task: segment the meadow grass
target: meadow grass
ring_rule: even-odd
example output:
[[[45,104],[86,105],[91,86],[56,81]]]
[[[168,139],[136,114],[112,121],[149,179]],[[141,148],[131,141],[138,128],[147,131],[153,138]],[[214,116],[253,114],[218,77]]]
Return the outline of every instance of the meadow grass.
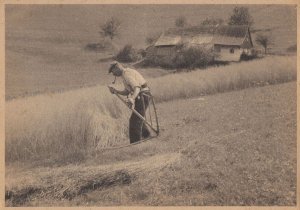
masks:
[[[86,88],[54,94],[47,94],[12,100],[6,102],[5,131],[6,138],[5,155],[7,163],[17,161],[27,162],[32,161],[40,161],[44,164],[48,162],[62,164],[80,161],[93,156],[98,149],[113,145],[124,144],[128,142],[127,129],[129,111],[117,98],[111,95],[106,86],[96,86],[98,87]],[[169,101],[179,98],[187,98],[256,86],[286,82],[296,80],[296,57],[281,57],[270,57],[258,60],[240,63],[219,67],[214,67],[204,70],[169,75],[149,80],[150,87],[157,102]]]
[[[286,82],[296,80],[296,57],[292,56],[291,57],[287,56],[285,57],[275,56],[273,57],[267,57],[263,59],[239,63],[234,63],[226,66],[206,68],[208,69],[201,71],[186,72],[177,74],[173,74],[151,80],[149,82],[155,95],[156,101],[162,102],[172,100],[178,98],[186,98],[223,92],[233,90],[237,90],[246,88]]]

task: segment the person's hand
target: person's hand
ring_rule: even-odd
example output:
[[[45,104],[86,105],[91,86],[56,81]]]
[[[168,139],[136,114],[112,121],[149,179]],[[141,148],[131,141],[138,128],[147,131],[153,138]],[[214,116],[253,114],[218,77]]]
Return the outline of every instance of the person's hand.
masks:
[[[134,106],[135,102],[133,98],[129,97],[127,100],[127,104],[130,108],[134,108]]]
[[[110,86],[108,86],[109,89],[112,94],[113,94],[117,93],[116,89],[114,87]]]

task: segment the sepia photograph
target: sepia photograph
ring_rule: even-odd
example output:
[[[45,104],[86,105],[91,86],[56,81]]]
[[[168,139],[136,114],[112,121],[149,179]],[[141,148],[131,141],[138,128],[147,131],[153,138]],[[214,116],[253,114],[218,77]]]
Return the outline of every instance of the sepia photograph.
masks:
[[[5,64],[5,113],[4,117],[5,153],[4,173],[5,207],[106,207],[137,206],[141,207],[158,206],[230,206],[297,207],[297,4],[221,4],[103,4],[98,4],[4,4]]]

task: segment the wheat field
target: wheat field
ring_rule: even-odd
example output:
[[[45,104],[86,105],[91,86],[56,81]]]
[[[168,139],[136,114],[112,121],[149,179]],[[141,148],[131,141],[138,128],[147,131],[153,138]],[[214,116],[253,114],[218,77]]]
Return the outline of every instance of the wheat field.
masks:
[[[12,100],[6,102],[5,130],[6,140],[5,153],[6,163],[18,161],[26,162],[31,161],[51,162],[62,164],[84,160],[92,156],[101,148],[126,143],[127,141],[127,124],[129,111],[117,98],[111,95],[105,85],[53,94],[47,94]],[[184,73],[171,74],[158,78],[149,79],[149,84],[157,102],[169,101],[180,98],[186,98],[246,88],[286,82],[296,80],[296,56],[273,56],[257,60],[233,64],[220,67],[212,67],[207,69]]]

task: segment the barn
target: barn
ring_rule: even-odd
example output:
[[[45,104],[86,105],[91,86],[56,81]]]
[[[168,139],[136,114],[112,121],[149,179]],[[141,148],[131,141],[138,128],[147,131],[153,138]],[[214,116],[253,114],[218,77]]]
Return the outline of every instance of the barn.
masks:
[[[250,30],[248,26],[217,25],[219,26],[198,26],[182,28],[173,28],[169,29],[162,34],[154,44],[147,48],[147,55],[154,55],[164,63],[171,61],[176,57],[176,53],[178,53],[182,46],[197,47],[202,47],[213,50],[215,55],[213,60],[220,61],[239,61],[242,54],[250,55],[253,47]]]

